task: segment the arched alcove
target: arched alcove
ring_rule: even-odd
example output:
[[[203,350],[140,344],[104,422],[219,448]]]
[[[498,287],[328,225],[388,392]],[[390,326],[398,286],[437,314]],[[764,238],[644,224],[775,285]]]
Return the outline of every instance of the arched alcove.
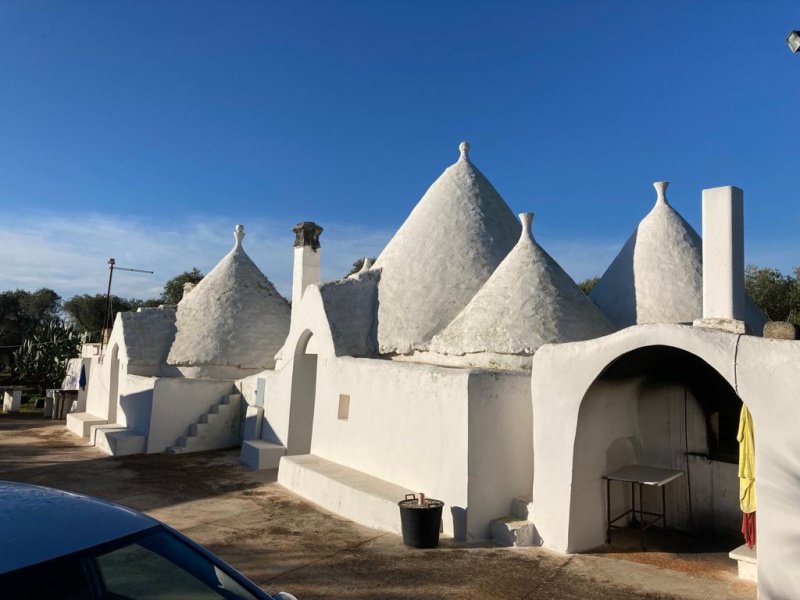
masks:
[[[569,523],[569,548],[586,549],[602,545],[605,540],[607,514],[604,476],[630,464],[643,464],[684,471],[684,476],[666,486],[667,527],[702,536],[706,540],[718,539],[724,544],[736,539],[742,518],[738,508],[737,446],[736,435],[742,402],[728,381],[703,359],[685,350],[665,345],[654,345],[634,349],[613,360],[594,381],[584,395],[579,408],[574,448]],[[626,485],[614,485],[611,496],[611,513],[618,514],[630,507],[630,492]],[[661,493],[654,489],[646,489],[644,495],[645,510],[661,508]]]
[[[289,426],[287,440],[287,455],[310,454],[313,429],[314,414],[316,399],[317,367],[318,359],[315,340],[311,331],[307,330],[299,337],[293,357],[291,399],[289,418]]]

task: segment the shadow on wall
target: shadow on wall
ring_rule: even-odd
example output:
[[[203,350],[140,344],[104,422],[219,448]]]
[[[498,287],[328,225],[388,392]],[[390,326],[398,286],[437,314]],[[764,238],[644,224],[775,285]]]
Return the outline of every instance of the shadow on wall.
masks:
[[[151,389],[129,394],[120,395],[120,407],[125,417],[126,427],[138,433],[147,435],[149,431],[152,412],[153,398],[153,390]]]
[[[614,326],[620,329],[637,323],[638,319],[636,296],[634,264],[634,255],[638,234],[638,227],[628,240],[612,263],[603,274],[600,281],[589,294],[590,299],[608,318]]]
[[[454,539],[462,541],[467,539],[467,508],[453,506],[450,510],[451,510],[453,525]]]

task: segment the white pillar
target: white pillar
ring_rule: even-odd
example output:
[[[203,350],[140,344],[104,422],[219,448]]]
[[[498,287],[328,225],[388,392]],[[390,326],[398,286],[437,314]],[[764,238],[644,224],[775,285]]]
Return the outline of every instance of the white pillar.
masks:
[[[713,321],[726,322],[735,329],[743,329],[745,313],[744,262],[743,190],[732,185],[702,190],[703,215],[702,219],[703,237],[703,318],[704,324],[709,324]]]
[[[10,390],[6,390],[4,394],[3,407],[3,412],[6,413],[19,411],[21,404],[21,390],[17,389]]]
[[[321,282],[321,253],[319,241],[319,236],[323,231],[321,227],[312,222],[301,222],[293,230],[296,235],[294,246],[293,281],[292,290],[292,315],[293,317],[307,286]]]

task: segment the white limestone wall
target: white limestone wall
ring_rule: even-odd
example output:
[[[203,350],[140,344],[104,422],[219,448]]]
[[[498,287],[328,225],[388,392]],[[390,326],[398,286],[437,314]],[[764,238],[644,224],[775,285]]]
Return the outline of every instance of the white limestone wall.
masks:
[[[561,552],[579,552],[597,544],[596,520],[588,524],[580,519],[578,508],[588,506],[591,501],[571,492],[575,466],[586,465],[586,450],[578,442],[579,413],[587,390],[609,364],[626,352],[650,345],[668,345],[685,350],[701,358],[724,377],[749,407],[754,418],[756,446],[756,486],[758,502],[758,585],[761,598],[800,597],[800,572],[795,568],[800,560],[800,521],[796,509],[800,502],[800,437],[796,433],[800,415],[797,391],[800,387],[800,342],[772,340],[680,325],[657,324],[633,327],[597,340],[542,347],[534,358],[532,366],[532,385],[534,449],[533,520],[543,546]],[[614,419],[601,419],[606,425]]]
[[[468,400],[469,372],[374,359],[337,358],[321,355],[319,359],[319,367],[311,449],[312,454],[444,501],[446,505],[443,515],[444,532],[459,537],[467,536],[465,512],[468,502]],[[340,393],[350,395],[349,418],[345,421],[337,418]]]
[[[800,597],[800,571],[797,567],[800,562],[800,516],[797,509],[800,504],[800,436],[797,431],[800,420],[800,403],[797,398],[800,387],[800,342],[767,339],[742,336],[736,360],[739,393],[750,409],[755,423],[758,550],[758,585],[760,597],[771,599]]]
[[[147,435],[152,427],[164,427],[161,423],[151,423],[154,389],[158,378],[126,374],[120,385],[120,392],[118,400],[116,423],[139,433]]]

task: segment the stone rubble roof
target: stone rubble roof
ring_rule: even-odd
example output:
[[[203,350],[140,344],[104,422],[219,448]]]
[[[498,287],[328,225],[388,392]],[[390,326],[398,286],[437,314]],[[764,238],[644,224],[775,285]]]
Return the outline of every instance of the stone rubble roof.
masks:
[[[532,355],[542,344],[584,340],[612,333],[614,329],[606,318],[559,265],[534,239],[530,227],[534,216],[530,213],[522,213],[520,217],[522,224],[522,233],[518,242],[471,301],[447,327],[431,342],[431,351],[443,354],[461,355],[471,353],[491,352],[499,354]]]
[[[461,157],[434,182],[383,251],[372,268],[381,272],[378,293],[378,341],[381,354],[408,354],[427,345],[433,335],[445,327],[465,306],[491,275],[513,246],[518,236],[518,226],[511,210],[489,181],[468,158],[469,144],[461,143]]]
[[[251,369],[272,367],[274,355],[281,347],[289,331],[290,319],[290,306],[244,251],[241,243],[245,229],[239,224],[234,233],[236,242],[233,248],[177,306],[175,340],[169,352],[168,364],[179,366],[218,365]]]

